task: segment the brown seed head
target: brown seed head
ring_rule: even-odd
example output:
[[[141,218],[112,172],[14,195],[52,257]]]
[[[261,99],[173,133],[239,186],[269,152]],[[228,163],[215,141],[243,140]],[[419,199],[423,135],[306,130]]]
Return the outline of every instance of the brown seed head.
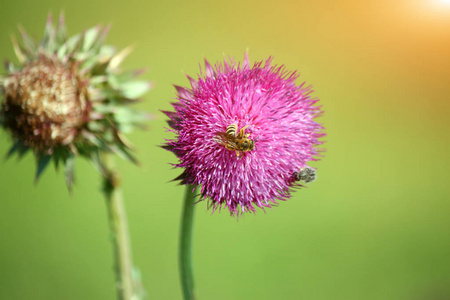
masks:
[[[3,115],[5,128],[9,129],[16,138],[22,141],[24,145],[33,148],[36,152],[51,153],[54,147],[70,144],[74,140],[81,128],[87,120],[88,101],[86,88],[77,74],[77,67],[73,64],[64,64],[56,59],[41,55],[37,60],[27,63],[21,70],[11,74],[3,80],[4,101],[1,110]]]

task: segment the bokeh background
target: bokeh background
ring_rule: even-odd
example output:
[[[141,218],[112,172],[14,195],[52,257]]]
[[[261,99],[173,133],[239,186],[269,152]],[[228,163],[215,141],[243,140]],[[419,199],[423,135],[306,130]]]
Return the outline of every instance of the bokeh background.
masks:
[[[294,193],[293,198],[268,211],[245,215],[237,221],[225,212],[212,214],[203,202],[196,206],[194,258],[198,299],[450,299],[450,154],[450,2],[445,0],[349,1],[244,1],[67,1],[45,0],[1,1],[0,36],[0,58],[14,58],[9,34],[18,34],[17,25],[22,24],[34,38],[41,39],[48,11],[56,15],[65,10],[69,34],[73,34],[98,23],[113,24],[107,42],[122,48],[135,43],[136,49],[125,62],[124,68],[149,68],[144,78],[153,81],[154,87],[139,106],[155,115],[146,132],[136,132],[129,137],[137,147],[142,169],[117,159],[122,174],[135,262],[139,266],[149,299],[181,299],[177,265],[178,232],[184,188],[168,181],[180,174],[168,164],[176,162],[174,155],[156,147],[172,134],[165,132],[165,118],[158,109],[168,110],[175,94],[172,84],[188,85],[184,73],[196,75],[205,56],[212,62],[223,59],[224,53],[241,60],[248,47],[251,61],[263,60],[272,55],[277,63],[302,73],[298,83],[305,81],[313,85],[326,113],[320,120],[326,127],[326,157],[317,163],[319,179],[307,188]],[[115,299],[112,259],[104,201],[99,191],[100,177],[88,162],[79,159],[76,164],[76,183],[72,197],[67,191],[62,174],[48,168],[37,185],[33,184],[35,164],[29,153],[23,160],[0,161],[0,299]],[[0,155],[6,154],[11,140],[2,130],[0,134]]]

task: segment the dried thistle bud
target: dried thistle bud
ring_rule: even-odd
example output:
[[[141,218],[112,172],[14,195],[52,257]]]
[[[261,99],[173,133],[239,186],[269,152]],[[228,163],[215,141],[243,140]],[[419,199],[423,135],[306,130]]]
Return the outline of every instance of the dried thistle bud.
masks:
[[[0,111],[0,125],[11,134],[14,144],[7,156],[17,152],[22,154],[31,148],[35,154],[38,166],[36,179],[52,159],[57,167],[60,161],[65,166],[67,182],[70,188],[73,177],[73,160],[76,155],[88,157],[100,171],[104,171],[100,151],[114,152],[127,159],[137,162],[131,153],[130,145],[123,136],[123,132],[128,132],[148,119],[148,115],[131,109],[129,104],[134,102],[150,88],[149,82],[134,80],[141,71],[121,72],[118,67],[131,50],[130,47],[118,53],[113,47],[103,44],[109,28],[98,26],[87,30],[81,34],[67,38],[62,14],[58,25],[54,26],[50,15],[48,19],[43,40],[38,45],[21,29],[22,44],[13,39],[14,49],[20,63],[17,67],[10,62],[6,63],[7,75],[0,77],[0,92],[3,99]]]
[[[24,145],[44,154],[52,154],[54,148],[71,144],[87,120],[87,93],[86,88],[72,66],[63,64],[56,59],[40,55],[37,60],[26,64],[22,70],[12,74],[3,80],[3,91],[5,100],[2,106],[2,113],[4,117],[3,126],[12,132],[15,137],[22,141]]]

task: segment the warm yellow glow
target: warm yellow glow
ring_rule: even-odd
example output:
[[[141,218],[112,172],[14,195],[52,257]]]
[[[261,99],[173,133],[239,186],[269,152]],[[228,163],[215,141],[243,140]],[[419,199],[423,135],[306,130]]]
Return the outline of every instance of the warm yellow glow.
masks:
[[[450,0],[401,0],[397,2],[392,2],[392,9],[396,15],[397,25],[393,26],[400,26],[403,22],[408,25],[410,29],[414,28],[417,34],[419,32],[425,33],[428,35],[447,35],[450,24]]]
[[[445,9],[448,13],[448,11],[450,7],[450,0],[436,0],[432,1],[430,1],[435,3],[430,3],[431,5],[429,6],[434,6],[434,8],[439,9]]]

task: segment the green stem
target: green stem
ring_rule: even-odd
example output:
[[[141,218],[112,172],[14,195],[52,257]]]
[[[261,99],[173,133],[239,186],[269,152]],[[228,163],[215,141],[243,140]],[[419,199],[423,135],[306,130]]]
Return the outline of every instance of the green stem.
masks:
[[[110,228],[111,240],[113,245],[114,257],[115,262],[114,266],[116,278],[116,284],[117,298],[120,300],[142,299],[137,292],[140,285],[133,280],[133,266],[130,239],[129,238],[127,219],[123,199],[119,175],[115,169],[113,158],[110,154],[103,154],[103,161],[105,169],[104,184],[104,190],[108,215]]]
[[[184,203],[184,207],[182,217],[180,233],[179,263],[180,265],[180,276],[184,297],[185,300],[191,300],[195,299],[194,290],[193,270],[192,263],[192,236],[194,205],[194,197],[197,190],[193,192],[194,186],[190,185],[187,185]]]

